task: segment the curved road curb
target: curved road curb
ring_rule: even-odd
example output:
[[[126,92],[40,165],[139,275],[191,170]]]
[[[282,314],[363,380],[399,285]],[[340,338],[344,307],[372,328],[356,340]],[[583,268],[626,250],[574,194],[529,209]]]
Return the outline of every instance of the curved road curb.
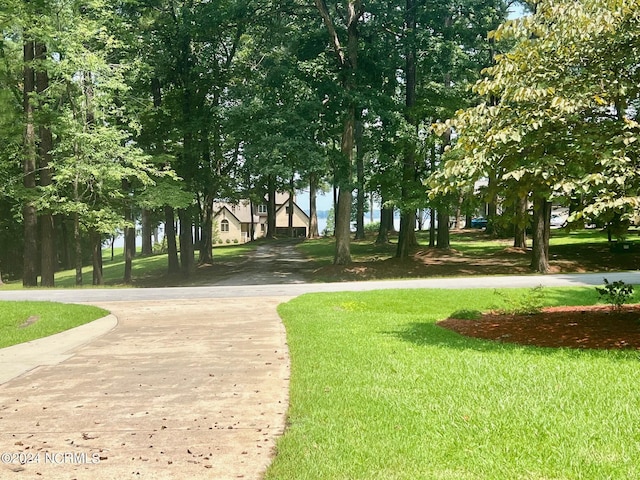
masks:
[[[108,315],[93,321],[53,335],[0,349],[0,385],[38,367],[55,365],[73,356],[76,349],[89,343],[112,330],[117,326],[118,320],[113,314]]]

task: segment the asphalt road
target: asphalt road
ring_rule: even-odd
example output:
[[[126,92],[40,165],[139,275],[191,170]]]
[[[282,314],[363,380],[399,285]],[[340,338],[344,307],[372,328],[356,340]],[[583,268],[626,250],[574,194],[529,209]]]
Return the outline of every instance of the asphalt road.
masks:
[[[0,300],[43,300],[73,303],[116,301],[137,301],[248,297],[274,297],[283,296],[290,297],[315,292],[360,291],[384,289],[394,289],[435,288],[447,289],[535,287],[539,285],[551,287],[556,286],[586,286],[601,285],[605,277],[610,281],[622,280],[627,283],[640,284],[640,270],[627,272],[615,272],[579,274],[465,277],[355,282],[271,284],[265,285],[178,287],[156,288],[112,288],[54,289],[35,289],[8,291],[0,291]]]

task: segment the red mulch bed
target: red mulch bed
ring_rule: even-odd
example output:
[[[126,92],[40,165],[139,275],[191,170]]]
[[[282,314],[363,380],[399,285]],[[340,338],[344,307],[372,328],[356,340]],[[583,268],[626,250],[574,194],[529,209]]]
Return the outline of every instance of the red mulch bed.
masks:
[[[451,318],[438,322],[438,325],[466,336],[516,344],[549,347],[563,347],[589,349],[629,349],[640,350],[640,305],[625,306],[618,312],[610,310],[608,306],[550,307],[537,314],[527,315],[506,315],[493,312],[485,314],[477,320],[466,320]]]

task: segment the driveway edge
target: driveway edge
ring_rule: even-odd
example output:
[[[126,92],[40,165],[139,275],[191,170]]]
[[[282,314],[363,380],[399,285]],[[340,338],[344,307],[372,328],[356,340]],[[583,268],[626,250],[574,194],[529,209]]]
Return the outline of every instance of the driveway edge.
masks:
[[[0,349],[0,384],[5,383],[30,371],[41,366],[57,364],[73,356],[72,350],[85,345],[115,328],[119,322],[114,315],[110,314],[104,317],[68,330],[45,337]]]

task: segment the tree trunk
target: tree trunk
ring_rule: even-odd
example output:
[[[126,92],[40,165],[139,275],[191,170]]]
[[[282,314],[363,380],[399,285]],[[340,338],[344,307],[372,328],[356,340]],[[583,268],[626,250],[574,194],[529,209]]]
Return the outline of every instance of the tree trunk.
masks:
[[[48,209],[40,214],[38,221],[40,230],[41,286],[46,287],[53,287],[55,283],[54,277],[57,264],[56,257],[55,230],[52,212]],[[40,176],[39,180],[42,187],[48,187],[52,183],[51,160],[51,152],[53,148],[53,141],[51,129],[48,125],[42,124],[39,128],[40,141],[39,146],[39,170]],[[36,72],[36,89],[39,95],[45,95],[49,85],[48,73],[45,67],[41,65]],[[46,60],[46,46],[40,43],[35,44],[35,56],[37,60],[42,61]]]
[[[340,187],[338,195],[338,204],[335,216],[335,232],[336,244],[334,260],[334,265],[347,265],[351,262],[350,247],[350,223],[351,211],[352,193],[350,189],[346,187]]]
[[[497,230],[496,230],[495,226],[497,219],[497,195],[493,193],[487,205],[487,226],[485,232],[491,235],[495,235]],[[492,188],[496,181],[494,175],[489,175],[488,184],[489,191],[493,192],[493,188]]]
[[[195,252],[196,248],[200,251],[202,248],[202,239],[201,224],[200,219],[203,218],[204,213],[198,204],[198,210],[195,215],[191,216],[192,222],[193,241],[194,259],[195,262]]]
[[[417,245],[415,233],[415,208],[409,206],[413,201],[416,177],[415,144],[410,138],[404,148],[404,154],[401,193],[402,203],[401,207],[400,228],[396,253],[396,258],[405,259],[409,256],[410,248]],[[406,0],[405,9],[405,23],[406,27],[405,40],[405,119],[416,130],[417,121],[413,111],[415,107],[417,98],[416,93],[417,76],[416,65],[416,50],[415,41],[416,19],[416,0]]]
[[[199,261],[199,265],[213,264],[213,197],[210,195],[205,195],[203,209],[202,213],[203,215],[202,230],[200,246]]]
[[[441,249],[450,249],[450,243],[449,218],[450,216],[449,205],[445,206],[441,206],[437,211],[437,227],[436,248]],[[444,149],[451,143],[451,130],[450,128],[445,131],[442,137],[443,142],[442,147],[442,153],[444,153]],[[450,85],[450,80],[448,72],[445,76],[445,86],[447,89]],[[445,21],[445,25],[448,26],[452,18],[448,17]]]
[[[55,274],[57,263],[57,259],[55,241],[55,229],[53,219],[53,215],[48,212],[40,216],[38,221],[40,229],[41,249],[40,259],[41,257],[41,286],[46,287],[55,287]]]
[[[455,221],[455,229],[461,229],[462,217],[461,208],[463,200],[461,196],[456,204]]]
[[[550,234],[550,229],[551,225],[550,224],[552,209],[552,202],[547,202],[545,214],[544,219],[544,243],[545,255],[548,261],[550,258],[549,254]]]
[[[83,282],[82,267],[82,245],[81,241],[80,228],[79,215],[76,211],[73,216],[74,220],[74,227],[73,231],[74,235],[74,254],[75,270],[75,286],[82,286]]]
[[[336,239],[334,261],[334,265],[346,265],[351,263],[350,246],[350,231],[352,198],[351,179],[353,159],[354,141],[355,113],[355,108],[353,105],[349,107],[347,117],[345,120],[341,145],[342,159],[340,171],[338,177],[341,184],[339,187],[337,207],[335,214],[335,237]]]
[[[317,174],[311,173],[309,179],[310,190],[309,197],[310,204],[309,207],[310,212],[309,219],[309,227],[308,238],[318,238],[319,236],[317,213],[317,182],[318,184]]]
[[[92,283],[94,285],[103,285],[102,249],[101,235],[93,229],[90,234],[90,238],[92,247],[92,268],[93,266]]]
[[[175,219],[174,208],[170,206],[164,206],[165,220],[165,237],[167,240],[168,264],[168,274],[177,274],[180,270],[178,255],[176,238]]]
[[[141,212],[142,226],[142,255],[152,255],[153,253],[152,232],[151,217],[151,213],[147,208],[143,208]]]
[[[362,112],[360,108],[355,125],[356,164],[357,191],[356,204],[356,229],[355,240],[361,240],[365,239],[364,223],[365,207],[364,174],[364,155],[362,143],[363,141],[363,133]]]
[[[23,76],[24,88],[23,93],[24,133],[23,159],[22,163],[23,169],[23,184],[28,195],[33,195],[36,187],[36,170],[37,166],[36,137],[33,100],[32,95],[35,89],[35,81],[33,63],[35,52],[35,43],[29,40],[24,42],[24,63]],[[37,242],[38,232],[36,208],[32,199],[28,198],[24,202],[22,209],[24,234],[23,273],[23,286],[28,287],[37,286],[38,266],[38,246]]]
[[[288,234],[289,238],[293,238],[294,236],[293,222],[294,204],[294,179],[295,178],[291,177],[290,182],[290,187],[288,205],[287,211],[288,221]]]
[[[514,230],[514,248],[526,248],[527,203],[527,197],[519,197],[516,200],[515,210],[516,210]]]
[[[393,222],[393,208],[385,206],[384,198],[381,199],[382,205],[380,215],[380,224],[378,234],[376,240],[376,245],[381,245],[389,243],[389,235],[390,227]]]
[[[435,209],[431,207],[430,211],[430,215],[429,236],[429,247],[435,247],[436,243],[436,229],[437,213]]]
[[[268,183],[267,188],[268,188],[267,211],[267,229],[266,238],[271,239],[275,238],[276,220],[275,216],[276,212],[276,204],[275,200],[276,194],[276,190],[275,177],[271,173],[268,177]]]
[[[394,234],[398,232],[397,231],[395,227],[395,208],[394,206],[390,206],[387,211],[388,219],[388,224],[387,222],[388,229],[390,234]]]
[[[465,215],[465,228],[467,229],[471,228],[472,219],[472,215],[469,213]]]
[[[62,269],[66,270],[74,268],[73,255],[73,251],[72,232],[69,232],[67,223],[69,219],[61,216],[55,216],[56,222],[58,225],[59,223],[60,233],[59,237],[61,240],[59,247],[59,254],[61,259]]]
[[[192,233],[192,221],[189,209],[179,209],[180,233],[180,252],[181,270],[184,277],[186,278],[190,277],[194,267],[193,234]]]
[[[424,227],[424,214],[425,210],[421,209],[418,209],[417,214],[417,225],[418,231],[422,231]]]
[[[345,265],[351,263],[350,246],[350,232],[352,189],[352,175],[355,128],[355,103],[347,105],[341,141],[341,158],[334,169],[334,178],[339,187],[337,206],[335,213],[335,234],[336,240],[334,264]],[[328,11],[326,2],[322,0],[316,0],[315,3],[329,35],[329,38],[341,72],[341,84],[346,98],[352,96],[357,83],[359,39],[358,30],[358,23],[363,14],[361,2],[358,0],[347,2],[342,21],[346,27],[347,41],[346,49],[341,43],[337,28]]]
[[[250,237],[249,241],[251,241],[255,240],[255,229],[254,208],[254,204],[253,200],[250,200],[250,214],[251,218],[250,229]]]
[[[437,243],[436,248],[441,249],[450,249],[449,219],[449,212],[447,208],[440,208],[437,212],[437,219],[438,223],[437,230]]]
[[[130,225],[125,227],[124,232],[124,252],[125,262],[123,282],[126,284],[132,284],[132,265],[135,249],[135,225]],[[125,219],[129,222],[133,222],[133,214],[130,206],[125,207]]]
[[[533,230],[532,235],[533,239],[532,258],[531,266],[532,270],[541,273],[547,273],[549,269],[548,246],[549,238],[548,234],[549,228],[546,226],[550,223],[551,205],[544,196],[535,195],[533,209]]]

